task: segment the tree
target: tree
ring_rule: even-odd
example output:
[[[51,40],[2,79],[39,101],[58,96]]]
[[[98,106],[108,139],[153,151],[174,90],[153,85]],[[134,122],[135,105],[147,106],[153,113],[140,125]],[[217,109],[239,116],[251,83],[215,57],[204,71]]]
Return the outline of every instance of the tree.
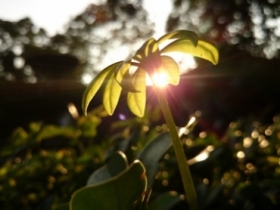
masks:
[[[120,50],[128,56],[131,50],[131,46],[137,47],[137,41],[146,38],[152,34],[152,25],[148,22],[146,13],[139,2],[129,3],[129,1],[108,1],[108,3],[97,5],[93,4],[88,6],[86,10],[69,21],[65,34],[58,34],[50,38],[43,29],[36,28],[28,18],[16,22],[0,21],[0,42],[2,43],[0,49],[0,83],[1,87],[0,96],[2,98],[0,116],[7,119],[0,124],[6,131],[0,135],[6,137],[14,127],[21,125],[27,125],[30,120],[42,120],[49,122],[58,123],[62,112],[67,112],[67,103],[72,102],[79,106],[83,88],[80,81],[84,82],[95,75],[106,63],[105,59],[109,62],[113,59],[106,49],[117,49],[119,54]],[[10,117],[17,114],[17,121]],[[17,104],[26,104],[18,108]],[[49,113],[45,111],[50,109]]]
[[[240,0],[236,1],[232,0],[228,1],[218,0],[204,0],[196,1],[190,0],[186,1],[180,0],[176,0],[174,3],[174,8],[169,18],[167,26],[167,30],[173,30],[177,28],[188,28],[210,39],[222,44],[227,44],[232,46],[236,46],[242,50],[249,51],[252,55],[265,57],[269,58],[278,57],[279,51],[280,29],[277,23],[280,10],[280,1],[270,0],[265,1],[259,0],[249,0],[251,1]]]

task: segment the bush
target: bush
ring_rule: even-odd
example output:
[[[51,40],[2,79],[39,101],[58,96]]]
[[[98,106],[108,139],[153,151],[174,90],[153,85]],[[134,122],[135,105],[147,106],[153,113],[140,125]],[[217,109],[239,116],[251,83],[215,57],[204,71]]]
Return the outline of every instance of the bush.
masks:
[[[140,159],[146,169],[147,181],[146,196],[141,205],[141,183],[133,180],[129,185],[136,186],[140,183],[139,194],[134,195],[139,202],[132,208],[137,209],[186,209],[186,203],[182,200],[184,191],[181,182],[180,175],[169,137],[166,133],[166,125],[153,126],[144,119],[134,118],[117,121],[111,125],[111,131],[115,134],[108,138],[105,136],[101,143],[96,143],[96,128],[101,122],[101,117],[93,114],[86,117],[80,117],[74,126],[62,127],[37,123],[31,123],[27,132],[21,128],[16,129],[10,139],[9,144],[1,149],[0,188],[2,192],[0,198],[2,209],[46,209],[70,201],[71,195],[80,188],[79,192],[104,183],[108,183],[112,178],[117,179],[134,164],[136,159]],[[197,132],[196,125],[181,136],[188,159],[197,192],[201,209],[278,209],[280,205],[279,197],[280,181],[279,151],[280,145],[280,117],[275,117],[272,124],[266,125],[247,119],[240,120],[230,124],[223,138],[219,139],[211,132],[201,131]],[[129,178],[138,177],[132,172],[127,172],[133,174],[120,181],[121,192],[116,198],[121,198],[120,194],[127,194],[124,184],[129,183]],[[104,175],[104,164],[108,168],[113,166],[117,172],[108,176]],[[101,202],[112,202],[110,195],[102,197]]]

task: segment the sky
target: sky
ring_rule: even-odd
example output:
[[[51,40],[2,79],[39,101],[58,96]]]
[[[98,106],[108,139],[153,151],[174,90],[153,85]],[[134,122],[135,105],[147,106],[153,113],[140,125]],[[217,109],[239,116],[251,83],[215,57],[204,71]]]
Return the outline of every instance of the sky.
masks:
[[[0,0],[0,19],[10,21],[17,21],[25,17],[29,17],[36,26],[43,28],[47,31],[48,35],[52,36],[58,33],[63,33],[65,27],[69,20],[84,11],[89,4],[94,3],[103,2],[106,0]],[[143,5],[149,14],[150,19],[156,24],[156,36],[162,35],[164,33],[165,23],[168,16],[172,7],[172,0],[143,0]],[[157,9],[159,4],[161,10]]]
[[[63,33],[70,20],[85,10],[90,3],[103,3],[107,0],[0,0],[0,19],[8,21],[17,21],[23,18],[29,17],[35,26],[42,28],[47,32],[49,36],[53,36],[58,33]],[[154,23],[155,27],[155,32],[153,36],[154,38],[158,38],[164,34],[165,34],[165,27],[166,21],[172,9],[172,0],[142,0],[144,9],[147,11],[150,21]],[[178,59],[183,70],[187,67],[193,67],[194,61],[190,56],[186,60],[186,56],[178,55]],[[82,77],[82,83],[88,83],[92,78],[92,74],[89,78],[85,72],[85,82]],[[107,56],[107,62],[101,62],[101,65],[111,63],[110,56]],[[114,59],[116,59],[115,53],[113,50]]]

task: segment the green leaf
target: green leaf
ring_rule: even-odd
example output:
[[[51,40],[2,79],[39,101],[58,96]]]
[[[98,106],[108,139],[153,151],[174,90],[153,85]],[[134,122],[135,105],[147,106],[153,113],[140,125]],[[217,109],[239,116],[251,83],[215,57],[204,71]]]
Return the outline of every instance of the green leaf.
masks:
[[[139,117],[143,117],[145,112],[146,102],[146,72],[142,69],[140,68],[139,67],[133,76],[132,81],[134,85],[135,88],[141,92],[139,92],[133,93],[135,92],[129,92],[127,98],[128,106],[132,113]]]
[[[50,125],[46,125],[41,129],[36,137],[36,141],[40,142],[41,141],[43,140],[52,138],[58,136],[62,136],[71,138],[76,137],[79,135],[79,132],[76,131],[74,127],[62,127]]]
[[[126,169],[127,169],[128,165],[127,159],[124,153],[119,151],[119,152],[114,153],[110,158],[106,166],[104,166],[96,170],[89,178],[87,182],[87,185],[91,185],[99,183],[109,179],[117,175]]]
[[[105,109],[109,115],[112,115],[118,103],[120,96],[122,88],[121,87],[115,78],[115,77],[112,71],[112,74],[108,76],[107,84],[106,84],[103,95],[103,104]]]
[[[83,112],[86,116],[87,112],[87,109],[90,102],[95,95],[98,90],[101,86],[108,74],[116,68],[121,62],[117,62],[107,67],[98,74],[88,86],[84,92],[82,100],[82,106]]]
[[[115,74],[115,78],[122,88],[127,91],[132,92],[138,92],[133,85],[132,80],[132,78],[129,72],[130,66],[131,66],[130,62],[123,62],[117,69],[116,67]]]
[[[184,40],[188,40],[192,42],[194,46],[196,46],[198,42],[198,38],[197,34],[191,31],[185,30],[179,30],[177,31],[171,32],[166,34],[158,39],[158,44],[160,44],[165,41],[167,40],[174,39]]]
[[[133,59],[138,61],[140,62],[139,66],[144,69],[144,70],[150,74],[154,73],[155,70],[159,68],[161,64],[160,53],[158,47],[157,41],[153,38],[151,38],[142,45],[142,46],[137,52]]]
[[[148,210],[170,210],[173,206],[182,201],[179,196],[178,193],[174,192],[168,192],[161,194],[155,198],[152,203],[148,206]]]
[[[152,185],[154,181],[156,174],[158,171],[159,162],[162,157],[172,145],[171,139],[169,133],[165,133],[156,137],[155,139],[148,143],[138,155],[137,158],[138,159],[142,162],[146,169],[147,170],[148,188],[149,190]]]
[[[133,58],[134,60],[141,61],[143,59],[148,57],[152,54],[158,52],[158,46],[157,41],[153,38],[151,38],[145,42],[140,48],[141,49],[138,49],[134,57]]]
[[[161,56],[161,66],[160,71],[162,71],[166,73],[167,74],[168,82],[169,83],[173,85],[178,85],[179,83],[180,78],[180,74],[179,67],[176,61],[172,58],[168,56]]]
[[[176,40],[165,47],[160,51],[163,53],[165,53],[177,51],[190,54],[194,56],[202,58],[207,60],[211,62],[215,65],[218,63],[219,57],[219,53],[217,47],[213,44],[209,42],[203,40],[199,40],[197,46],[194,46],[193,43],[188,40]]]
[[[78,119],[77,124],[79,128],[79,132],[81,131],[82,136],[87,137],[92,137],[96,136],[98,131],[97,130],[98,125],[102,122],[101,121],[100,117],[96,117],[98,116],[91,114],[87,116],[82,116],[79,118]]]
[[[79,190],[74,193],[70,202],[70,210],[90,210],[94,209],[99,210],[125,210],[132,209],[136,202],[141,200],[146,190],[147,180],[146,181],[145,169],[140,161],[135,161],[128,169],[124,171],[116,177],[109,180],[100,184],[85,187]]]

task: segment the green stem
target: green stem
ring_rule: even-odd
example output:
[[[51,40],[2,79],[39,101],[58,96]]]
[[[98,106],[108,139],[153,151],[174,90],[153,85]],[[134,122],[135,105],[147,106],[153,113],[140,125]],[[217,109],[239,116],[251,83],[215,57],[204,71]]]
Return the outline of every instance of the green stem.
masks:
[[[185,192],[186,199],[188,203],[190,210],[198,210],[198,205],[196,192],[194,186],[189,168],[185,154],[178,134],[177,129],[175,124],[164,93],[164,89],[159,89],[161,88],[154,87],[155,92],[157,97],[162,111],[169,130],[173,145],[178,164],[182,179]]]

